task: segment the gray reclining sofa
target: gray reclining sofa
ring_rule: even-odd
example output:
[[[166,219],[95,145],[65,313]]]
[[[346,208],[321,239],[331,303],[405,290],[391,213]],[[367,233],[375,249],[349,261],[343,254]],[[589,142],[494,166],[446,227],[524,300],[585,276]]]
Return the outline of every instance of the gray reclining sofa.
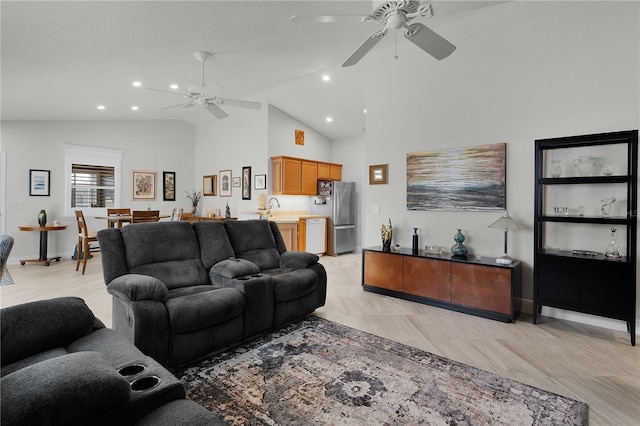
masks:
[[[222,420],[195,402],[186,399],[183,385],[167,370],[151,358],[146,356],[125,338],[102,324],[80,298],[66,297],[33,302],[4,308],[0,311],[1,335],[0,423],[4,426],[33,425],[115,425],[191,426],[223,424]]]
[[[178,367],[268,330],[277,328],[306,316],[325,304],[327,279],[325,270],[316,255],[299,251],[287,251],[277,224],[262,220],[214,222],[164,222],[131,224],[120,229],[112,228],[98,231],[98,239],[101,248],[104,278],[108,291],[113,297],[113,328],[127,336],[143,352],[163,365]]]

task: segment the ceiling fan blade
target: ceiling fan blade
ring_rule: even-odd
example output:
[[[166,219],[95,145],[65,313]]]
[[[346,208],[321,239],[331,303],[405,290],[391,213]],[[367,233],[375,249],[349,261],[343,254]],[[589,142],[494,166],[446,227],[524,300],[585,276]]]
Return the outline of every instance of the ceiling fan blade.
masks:
[[[189,107],[193,105],[193,103],[192,102],[188,102],[184,103],[185,102],[181,103],[163,106],[158,108],[159,109],[168,109],[176,107]]]
[[[368,37],[344,62],[341,66],[346,67],[351,66],[355,64],[361,59],[381,40],[386,33],[386,29],[375,32]]]
[[[161,92],[186,97],[190,98],[190,96],[186,94],[180,93],[175,92],[166,90],[153,88],[149,87],[144,87],[144,88],[149,90]]]
[[[290,20],[295,23],[329,23],[352,22],[363,22],[373,20],[375,19],[372,16],[360,15],[337,15],[333,16],[327,15],[292,15]]]
[[[438,60],[441,60],[449,56],[457,47],[421,23],[416,23],[411,25],[404,35],[406,39],[410,41],[423,50]]]
[[[221,119],[228,117],[228,114],[224,111],[217,105],[213,103],[208,103],[205,107],[208,111],[216,117],[216,118]]]
[[[236,107],[254,109],[261,109],[261,103],[259,102],[247,101],[231,99],[223,98],[215,98],[220,101],[221,101],[222,105]]]

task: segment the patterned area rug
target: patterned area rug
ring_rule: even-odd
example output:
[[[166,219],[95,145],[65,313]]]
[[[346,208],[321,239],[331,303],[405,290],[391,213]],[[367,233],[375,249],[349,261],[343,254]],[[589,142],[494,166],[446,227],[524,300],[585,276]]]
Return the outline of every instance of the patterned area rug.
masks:
[[[546,424],[587,425],[587,404],[520,383],[432,354],[316,317],[310,317],[297,323],[215,356],[197,365],[178,371],[176,375],[185,385],[188,397],[223,417],[228,424],[245,425],[284,425],[339,424],[358,425],[391,424],[540,425]]]

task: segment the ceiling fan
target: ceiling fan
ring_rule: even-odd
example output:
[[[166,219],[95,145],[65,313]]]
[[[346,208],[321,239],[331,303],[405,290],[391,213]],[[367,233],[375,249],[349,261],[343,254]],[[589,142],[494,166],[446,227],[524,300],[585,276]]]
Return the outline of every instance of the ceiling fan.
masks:
[[[352,66],[365,56],[390,30],[404,29],[404,37],[424,51],[439,60],[446,58],[456,49],[454,45],[421,23],[408,24],[416,17],[429,17],[433,16],[431,4],[421,4],[416,0],[399,1],[389,0],[378,6],[371,15],[306,16],[299,16],[295,15],[290,18],[293,23],[332,23],[342,21],[352,21],[367,22],[374,21],[384,25],[384,28],[373,33],[343,62],[342,67]]]
[[[184,102],[160,107],[160,109],[164,109],[178,107],[188,108],[194,105],[201,105],[215,117],[221,119],[229,116],[220,106],[226,106],[253,109],[261,109],[261,103],[257,102],[222,98],[217,96],[213,96],[206,93],[207,86],[205,83],[205,63],[212,53],[200,51],[194,53],[194,57],[201,62],[201,81],[200,85],[188,86],[186,94],[148,87],[146,89],[177,95],[187,98]]]

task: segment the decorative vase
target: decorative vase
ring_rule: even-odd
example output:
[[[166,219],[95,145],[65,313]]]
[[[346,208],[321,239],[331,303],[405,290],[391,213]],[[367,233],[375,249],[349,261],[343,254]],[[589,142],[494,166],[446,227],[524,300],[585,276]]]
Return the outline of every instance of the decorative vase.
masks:
[[[43,209],[39,211],[38,218],[38,222],[40,226],[40,227],[44,227],[46,225],[47,219],[47,215],[45,210]]]
[[[616,235],[617,227],[611,227],[610,242],[605,251],[605,256],[611,258],[621,258],[622,256],[620,248],[616,241]]]
[[[413,228],[414,234],[413,232],[412,241],[412,254],[418,254],[418,250],[419,244],[417,230],[419,228]]]
[[[451,253],[454,255],[459,256],[463,256],[467,255],[468,251],[467,247],[463,244],[462,244],[465,239],[464,235],[461,233],[461,229],[457,229],[457,233],[454,236],[454,241],[457,243],[451,247]]]
[[[227,203],[225,209],[225,218],[229,219],[231,216],[230,208],[227,201]]]
[[[592,156],[587,155],[583,155],[573,161],[575,167],[577,168],[579,176],[585,177],[592,176],[595,170],[596,162],[596,158]]]
[[[193,205],[191,209],[191,214],[195,215],[197,211],[197,205]]]

